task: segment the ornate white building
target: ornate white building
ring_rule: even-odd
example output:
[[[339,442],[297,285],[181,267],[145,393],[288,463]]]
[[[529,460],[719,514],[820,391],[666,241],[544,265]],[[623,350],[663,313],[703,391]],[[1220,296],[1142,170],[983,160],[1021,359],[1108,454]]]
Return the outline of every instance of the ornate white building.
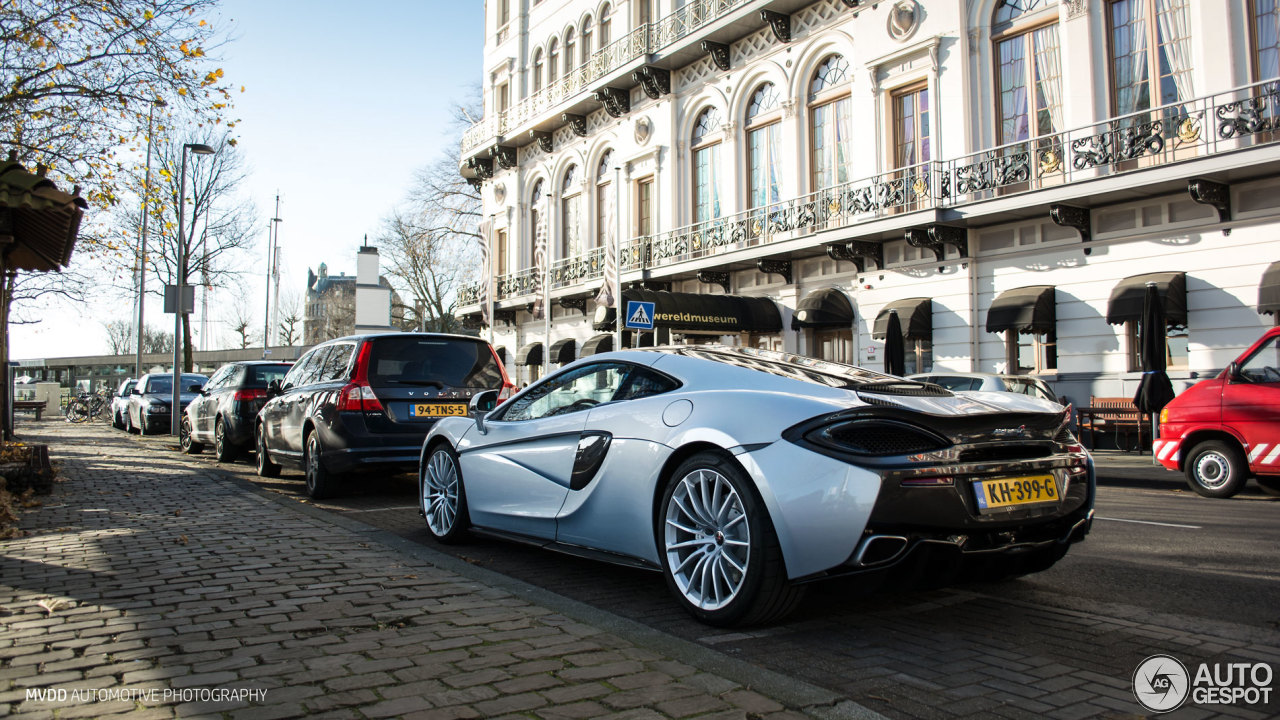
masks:
[[[480,315],[482,295],[494,303],[493,337],[524,382],[542,367],[609,346],[610,321],[592,300],[603,283],[610,231],[621,239],[622,279],[628,298],[656,301],[660,342],[728,341],[881,367],[886,310],[897,309],[908,341],[908,372],[935,369],[1037,373],[1078,404],[1095,395],[1133,395],[1140,375],[1136,334],[1145,282],[1157,281],[1169,315],[1169,373],[1177,389],[1223,366],[1270,324],[1278,309],[1259,300],[1262,286],[1280,282],[1280,234],[1279,19],[1276,0],[677,0],[486,0],[485,118],[466,133],[461,150],[461,172],[480,184],[492,233],[492,275],[463,292],[462,313]],[[550,323],[532,315],[540,278],[548,279]],[[539,227],[548,247],[549,267],[534,266]]]

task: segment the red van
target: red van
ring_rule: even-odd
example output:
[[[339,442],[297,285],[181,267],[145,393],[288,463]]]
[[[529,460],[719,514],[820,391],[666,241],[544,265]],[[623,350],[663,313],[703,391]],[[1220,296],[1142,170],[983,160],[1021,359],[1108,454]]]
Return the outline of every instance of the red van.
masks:
[[[1157,460],[1168,469],[1183,471],[1191,488],[1203,496],[1219,498],[1231,497],[1243,488],[1249,476],[1254,476],[1261,487],[1270,494],[1280,494],[1280,326],[1268,331],[1215,378],[1199,382],[1175,398],[1161,411],[1159,436],[1153,444]]]

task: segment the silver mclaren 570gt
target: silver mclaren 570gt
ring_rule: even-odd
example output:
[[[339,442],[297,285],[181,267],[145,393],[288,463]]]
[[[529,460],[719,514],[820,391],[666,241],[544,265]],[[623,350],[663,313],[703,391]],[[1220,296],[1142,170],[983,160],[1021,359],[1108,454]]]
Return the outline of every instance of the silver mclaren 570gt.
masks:
[[[1064,408],[1035,398],[1005,393],[952,393],[942,388],[841,364],[750,348],[691,346],[609,352],[574,362],[495,407],[496,392],[473,397],[471,416],[440,419],[424,441],[419,471],[421,512],[433,537],[453,543],[470,530],[529,541],[557,550],[661,571],[678,601],[699,620],[718,626],[776,621],[795,606],[808,582],[837,575],[864,574],[880,583],[918,577],[959,579],[1015,575],[1047,569],[1090,530],[1094,493],[1093,460],[1070,433]]]

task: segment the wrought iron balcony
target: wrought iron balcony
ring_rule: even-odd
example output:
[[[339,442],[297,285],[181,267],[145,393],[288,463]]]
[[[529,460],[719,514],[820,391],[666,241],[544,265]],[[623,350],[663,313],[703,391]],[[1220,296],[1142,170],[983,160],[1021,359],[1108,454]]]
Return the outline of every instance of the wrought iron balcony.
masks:
[[[1176,165],[1229,152],[1280,143],[1280,81],[1272,80],[1213,95],[1123,116],[1068,131],[972,153],[951,160],[930,162],[839,185],[762,207],[624,242],[621,249],[622,272],[659,267],[842,228],[917,210],[956,208],[999,197],[1008,197],[1087,180]],[[551,288],[566,287],[603,278],[604,250],[596,247],[581,256],[558,261],[551,267]],[[499,278],[495,301],[534,293],[533,268]],[[460,291],[459,306],[475,305],[479,286],[467,286]]]
[[[973,153],[942,163],[938,199],[941,205],[953,206],[1073,183],[1083,179],[1109,176],[1191,160],[1280,140],[1280,82],[1272,80],[1213,95],[1121,116],[1088,126]]]
[[[592,84],[647,54],[659,52],[752,0],[694,0],[673,13],[651,24],[643,25],[591,55],[589,60],[505,111],[488,116],[474,124],[464,132],[460,150],[464,156],[534,120],[568,99],[590,90]]]

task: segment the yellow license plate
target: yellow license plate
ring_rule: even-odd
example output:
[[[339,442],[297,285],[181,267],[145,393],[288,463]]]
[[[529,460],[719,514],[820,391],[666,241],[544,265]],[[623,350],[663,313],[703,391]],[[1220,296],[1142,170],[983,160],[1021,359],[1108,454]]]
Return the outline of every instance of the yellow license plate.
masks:
[[[410,416],[414,418],[435,418],[455,416],[467,416],[468,406],[462,403],[415,403],[411,405]]]
[[[975,483],[974,487],[979,511],[986,511],[1007,506],[1028,505],[1056,502],[1060,499],[1057,485],[1052,475],[1051,474],[994,479]]]

